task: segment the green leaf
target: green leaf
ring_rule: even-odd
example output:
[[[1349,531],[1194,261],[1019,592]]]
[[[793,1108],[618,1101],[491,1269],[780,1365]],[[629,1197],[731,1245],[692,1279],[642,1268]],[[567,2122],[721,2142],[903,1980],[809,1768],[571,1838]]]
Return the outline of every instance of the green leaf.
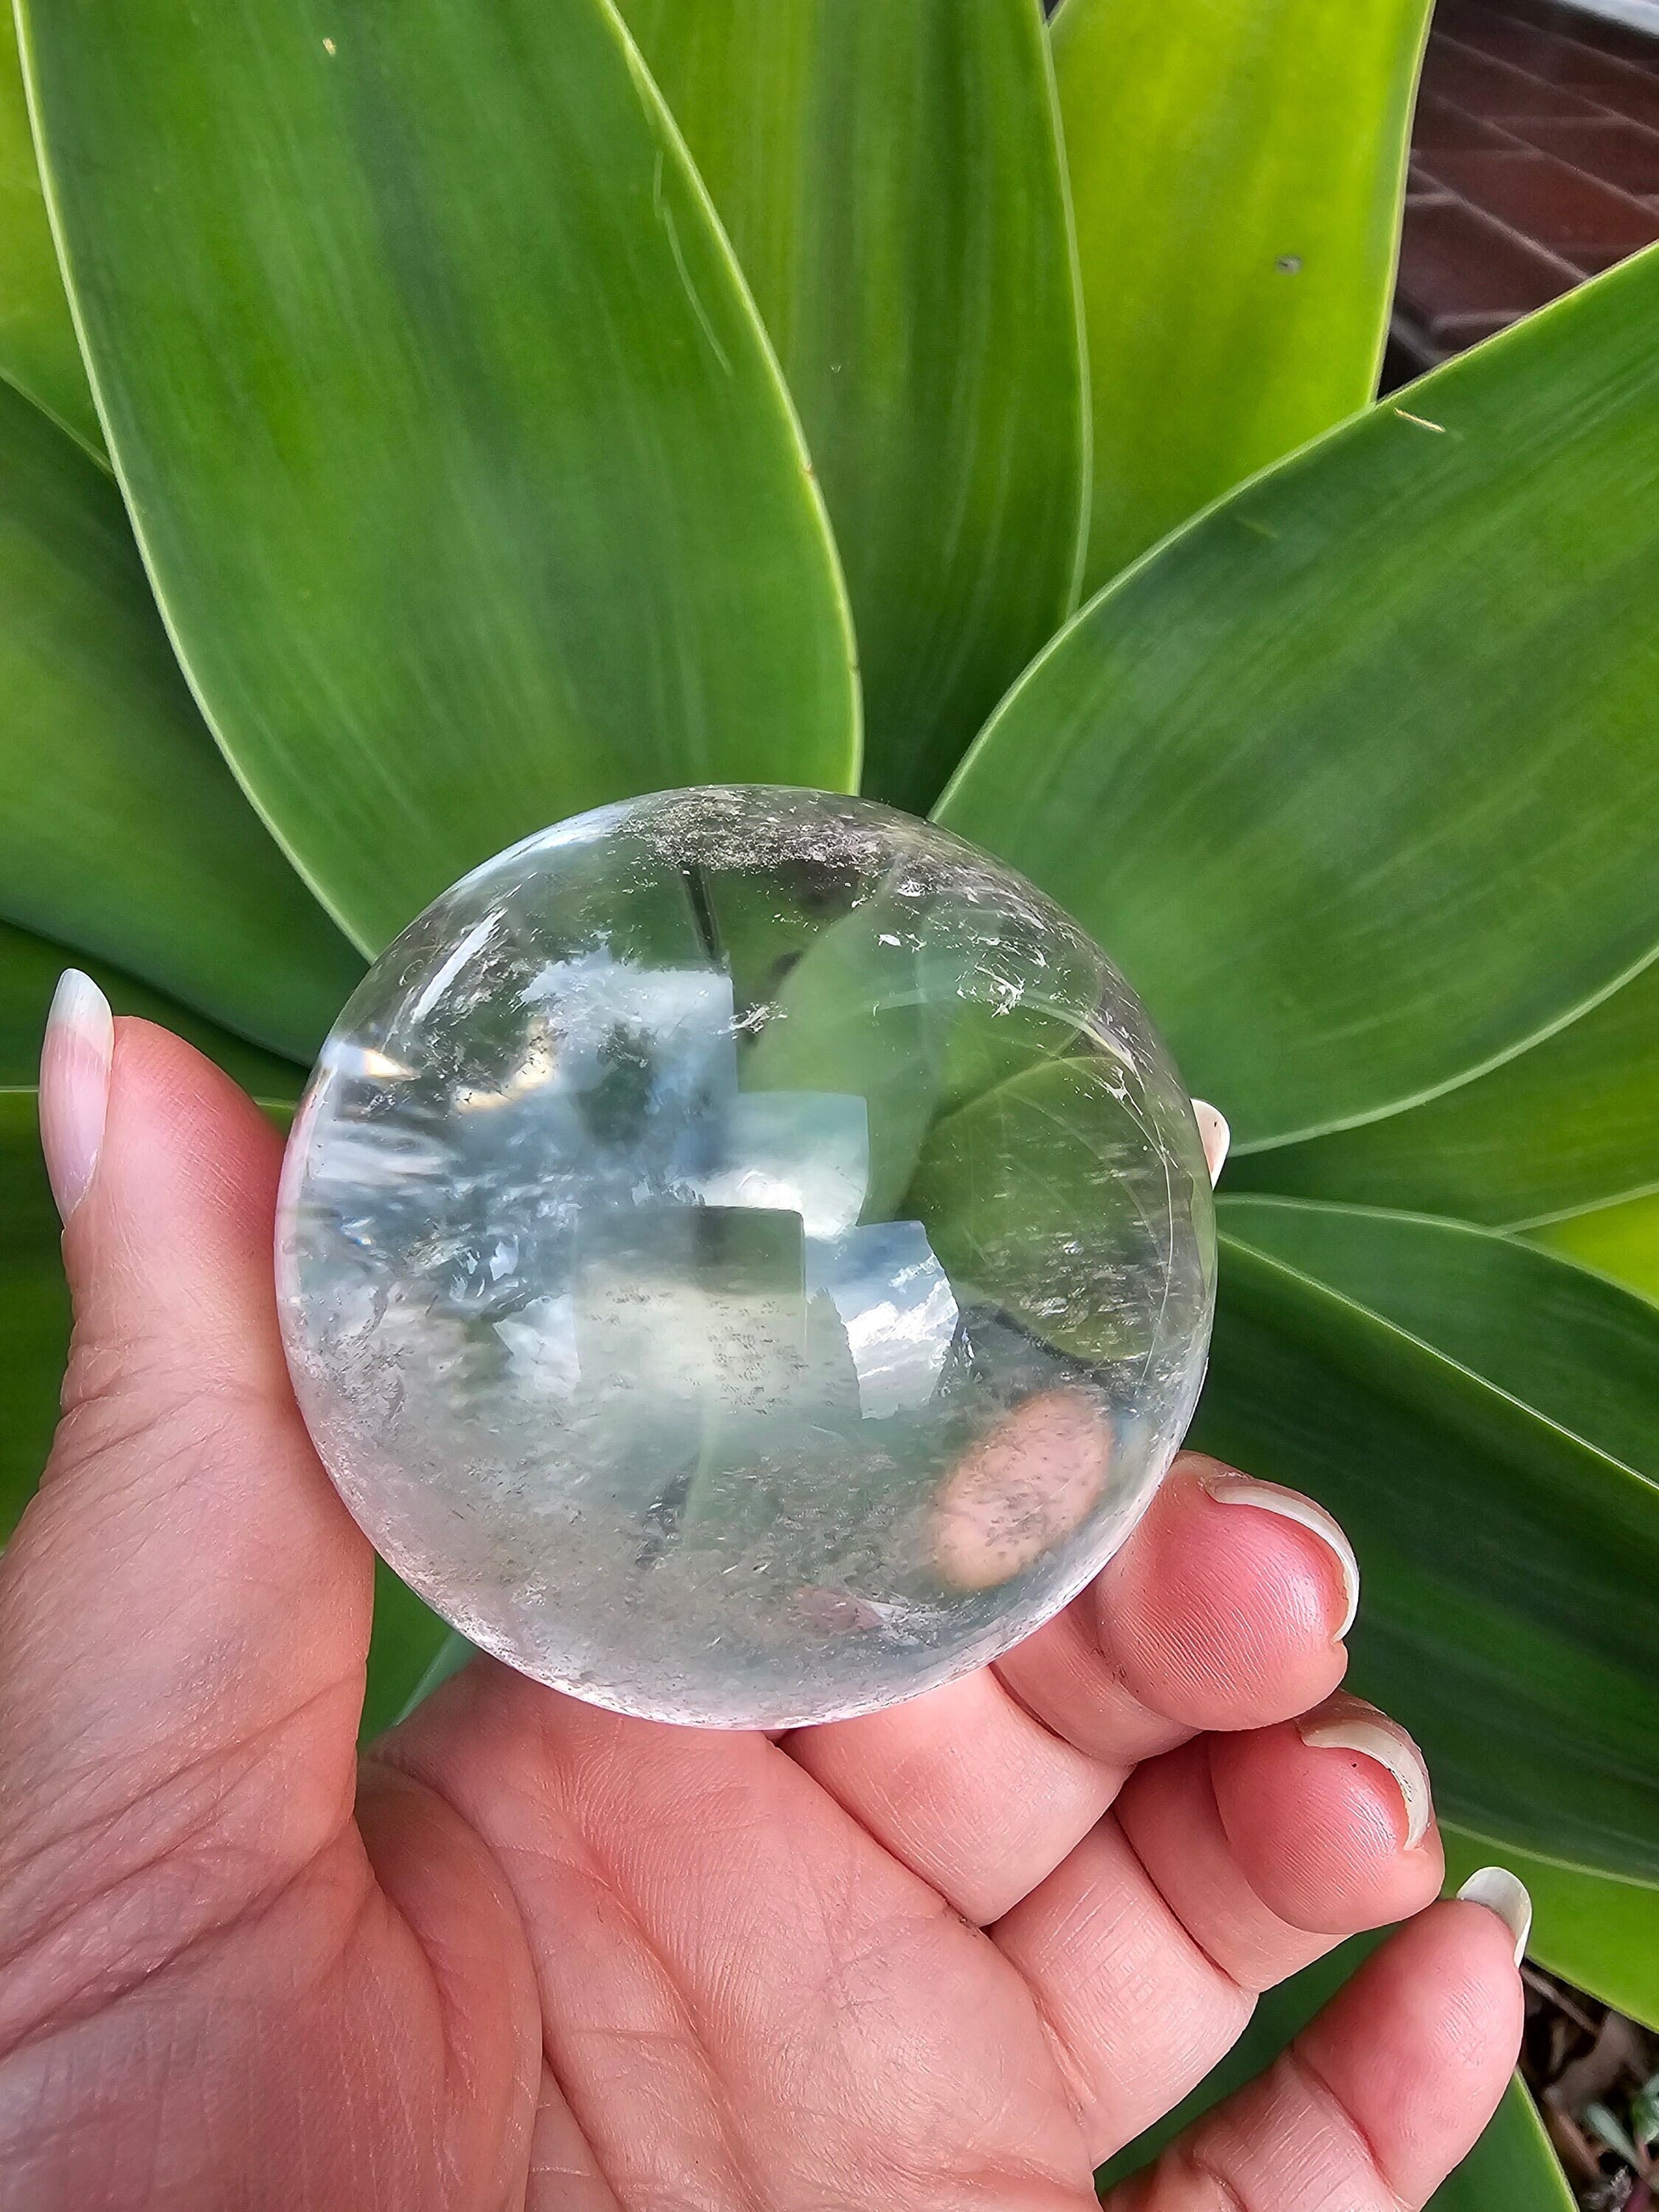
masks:
[[[247,803],[201,723],[157,617],[117,489],[106,473],[40,410],[0,383],[0,915],[29,930],[103,958],[273,1049],[308,1060],[361,972],[362,963],[302,887]]]
[[[359,1739],[366,1744],[401,1717],[425,1693],[434,1663],[455,1639],[453,1632],[377,1557],[374,1565],[374,1600],[364,1705]]]
[[[1087,582],[1093,590],[1200,507],[1372,399],[1389,318],[1413,91],[1431,0],[1364,0],[1336,9],[1322,0],[1066,0],[1054,24],[1054,55],[1082,270],[1094,404],[1094,487]]]
[[[486,9],[430,0],[343,14],[331,0],[241,0],[188,11],[167,0],[70,0],[22,10],[46,181],[112,453],[160,599],[192,681],[229,758],[307,880],[362,946],[374,950],[465,868],[550,821],[636,790],[729,779],[847,785],[857,767],[856,691],[843,591],[786,392],[696,174],[608,0],[504,0]]]
[[[957,1109],[928,1129],[903,1210],[925,1224],[932,1246],[959,1292],[1002,1308],[1036,1336],[1085,1362],[1152,1358],[1200,1327],[1214,1281],[1214,1249],[1208,1242],[1208,1177],[1193,1120],[1163,1111],[1155,1088],[1097,1052],[1047,1057]],[[1172,1224],[1192,1204],[1202,1242],[1189,1271],[1182,1264]],[[1165,1299],[1157,1313],[1141,1311],[1123,1285],[1158,1280],[1169,1271]],[[1079,1241],[1079,1223],[1094,1224],[1088,1239]],[[1179,1161],[1183,1176],[1172,1179],[1170,1161]]]
[[[1472,2152],[1431,2199],[1428,2212],[1576,2212],[1577,2201],[1548,2140],[1540,2115],[1522,2079],[1514,2075],[1498,2112]]]
[[[1549,1031],[1638,968],[1655,950],[1651,852],[1659,766],[1650,724],[1659,678],[1659,252],[1626,263],[1244,487],[1147,558],[1084,611],[1005,702],[944,798],[939,818],[1021,867],[1095,933],[1149,1002],[1194,1087],[1231,1117],[1237,1146],[1253,1148],[1372,1118],[1465,1079]]]
[[[1096,2177],[1103,2191],[1148,2166],[1183,2129],[1254,2076],[1266,2070],[1383,1938],[1370,1933],[1341,1944],[1328,1956],[1261,1996],[1249,2023],[1229,2055],[1173,2112],[1115,2157]],[[1573,2212],[1573,2199],[1522,2081],[1513,2078],[1496,2115],[1468,2157],[1430,2201],[1429,2212]]]
[[[883,887],[811,943],[775,987],[770,1018],[740,1057],[740,1079],[744,1091],[827,1093],[858,1097],[865,1107],[869,1163],[863,1218],[878,1222],[894,1218],[914,1171],[923,1134],[938,1107],[946,1040],[945,1010],[927,989],[911,908]]]
[[[1406,1112],[1295,1145],[1245,1155],[1233,1162],[1229,1186],[1449,1215],[1501,1225],[1532,1224],[1649,1188],[1659,1177],[1652,1100],[1659,1085],[1659,962],[1654,962],[1605,999],[1535,1045],[1477,1078]]]
[[[95,454],[102,455],[101,436],[78,348],[40,186],[15,39],[9,18],[0,27],[0,376],[41,407]]]
[[[1447,1860],[1447,1889],[1453,1892],[1478,1868],[1498,1861],[1524,1881],[1533,1899],[1534,1917],[1527,1950],[1538,1964],[1650,2027],[1659,2029],[1659,1891],[1650,1885],[1622,1881],[1522,1851],[1444,1821],[1441,1825]]]
[[[106,963],[0,922],[0,1090],[33,1089],[46,1018],[56,982],[66,965],[79,966],[99,983],[117,1014],[141,1015],[186,1038],[223,1068],[252,1095],[264,1102],[296,1101],[305,1079],[305,1070],[293,1060],[266,1053]]]
[[[458,1632],[449,1628],[437,1644],[426,1667],[408,1693],[401,1708],[392,1717],[393,1723],[404,1719],[441,1685],[461,1670],[477,1654],[477,1648]]]
[[[1596,1268],[1648,1297],[1659,1302],[1659,1197],[1657,1194],[1564,1218],[1533,1232],[1533,1241]]]
[[[1221,1204],[1222,1285],[1210,1376],[1194,1437],[1200,1448],[1322,1498],[1343,1520],[1357,1547],[1366,1591],[1351,1644],[1355,1686],[1412,1727],[1428,1754],[1443,1814],[1480,1834],[1629,1880],[1659,1875],[1659,1778],[1653,1758],[1659,1664],[1659,1487],[1611,1455],[1611,1447],[1639,1443],[1644,1342],[1648,1405],[1659,1395],[1659,1310],[1525,1247],[1454,1224],[1409,1222],[1299,1205],[1257,1198]],[[1528,1322],[1521,1267],[1540,1270],[1534,1288],[1548,1307]],[[1420,1289],[1412,1290],[1402,1249],[1416,1237]],[[1569,1285],[1543,1285],[1552,1264]]]
[[[1221,1202],[1228,1234],[1303,1272],[1440,1351],[1565,1431],[1651,1480],[1659,1476],[1659,1311],[1596,1273],[1495,1232],[1453,1222],[1371,1210],[1228,1195]],[[1650,1508],[1659,1525],[1659,1487]]]
[[[922,812],[1005,690],[1075,605],[1087,462],[1079,313],[1047,43],[1034,0],[623,0],[623,12],[687,139],[743,267],[793,393],[842,550],[859,639],[866,712],[866,790]]]
[[[1351,1938],[1288,1980],[1262,1994],[1249,2022],[1230,2051],[1193,2091],[1161,2119],[1115,2155],[1096,2175],[1102,2192],[1148,2166],[1187,2126],[1267,2068],[1384,1939],[1385,1930]]]

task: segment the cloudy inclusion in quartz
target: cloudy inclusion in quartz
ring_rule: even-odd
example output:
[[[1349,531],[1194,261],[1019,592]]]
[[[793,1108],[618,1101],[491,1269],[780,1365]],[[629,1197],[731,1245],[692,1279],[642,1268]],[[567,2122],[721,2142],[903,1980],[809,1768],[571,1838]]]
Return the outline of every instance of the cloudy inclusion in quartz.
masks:
[[[1027,882],[949,835],[867,801],[748,786],[661,794],[586,814],[500,854],[441,896],[377,961],[332,1030],[292,1133],[278,1213],[278,1286],[287,1352],[307,1421],[343,1499],[392,1567],[467,1637],[532,1674],[607,1706],[685,1723],[779,1726],[841,1717],[915,1694],[990,1660],[1064,1604],[1123,1540],[1180,1440],[1200,1381],[1213,1297],[1214,1243],[1209,1185],[1189,1101],[1141,1009],[1101,952]]]

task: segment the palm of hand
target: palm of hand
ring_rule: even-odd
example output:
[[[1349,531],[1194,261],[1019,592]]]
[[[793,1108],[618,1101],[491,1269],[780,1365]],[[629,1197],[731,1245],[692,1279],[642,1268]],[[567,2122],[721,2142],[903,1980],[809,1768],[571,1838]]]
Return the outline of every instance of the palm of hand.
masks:
[[[1101,1582],[998,1668],[890,1712],[773,1741],[620,1720],[477,1662],[356,1765],[370,1560],[309,1451],[276,1347],[267,1255],[276,1140],[243,1100],[173,1039],[124,1024],[99,1173],[66,1240],[78,1311],[70,1407],[44,1491],[0,1567],[0,2204],[19,2207],[608,2212],[1074,2209],[1093,2203],[1091,2167],[1173,2104],[1225,2051],[1261,1989],[1354,1931],[1419,1911],[1438,1888],[1441,1859],[1408,1740],[1337,1690],[1347,1601],[1340,1555],[1298,1502],[1201,1462],[1183,1466]],[[1445,1905],[1412,1923],[1266,2079],[1199,2127],[1133,2191],[1157,2212],[1363,2212],[1421,2201],[1480,2130],[1512,2061],[1520,2009],[1507,1930],[1480,1907]]]

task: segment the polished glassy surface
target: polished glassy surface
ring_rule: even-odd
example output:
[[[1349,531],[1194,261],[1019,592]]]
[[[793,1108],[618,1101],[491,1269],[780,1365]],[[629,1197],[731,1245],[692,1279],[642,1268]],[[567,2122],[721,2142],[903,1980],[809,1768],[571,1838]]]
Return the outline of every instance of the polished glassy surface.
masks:
[[[1066,1601],[1122,1540],[1180,1439],[1203,1370],[1215,1272],[1210,1188],[1189,1101],[1140,1007],[1101,952],[1025,881],[942,831],[866,802],[794,790],[743,787],[667,793],[597,811],[527,841],[472,872],[413,923],[373,967],[330,1036],[289,1144],[278,1224],[278,1286],[290,1364],[310,1430],[349,1508],[395,1569],[473,1640],[544,1680],[610,1705],[680,1722],[775,1726],[845,1715],[915,1693],[994,1656]]]

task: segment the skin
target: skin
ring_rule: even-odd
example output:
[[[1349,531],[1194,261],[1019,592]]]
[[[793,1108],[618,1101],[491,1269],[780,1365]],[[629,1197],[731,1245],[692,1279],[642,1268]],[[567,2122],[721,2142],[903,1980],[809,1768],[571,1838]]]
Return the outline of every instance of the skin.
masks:
[[[1180,1463],[1134,1536],[1089,1592],[996,1668],[885,1713],[785,1738],[671,1729],[594,1711],[479,1661],[359,1760],[355,1747],[370,1617],[371,1557],[313,1456],[288,1388],[271,1303],[270,1243],[279,1140],[228,1079],[165,1032],[121,1021],[98,1170],[64,1234],[77,1319],[64,1419],[45,1485],[0,1565],[0,2204],[174,2212],[1078,2212],[1094,2203],[1091,2168],[1182,2097],[1236,2039],[1257,1992],[1351,1932],[1412,1917],[1268,2075],[1217,2110],[1113,2200],[1118,2212],[1393,2212],[1423,2203],[1491,2115],[1516,2053],[1522,2007],[1509,1930],[1480,1905],[1435,1903],[1443,1867],[1433,1827],[1409,1850],[1401,1792],[1378,1759],[1304,1742],[1296,1717],[1343,1711],[1340,1565],[1319,1537],[1281,1515],[1218,1500]]]

